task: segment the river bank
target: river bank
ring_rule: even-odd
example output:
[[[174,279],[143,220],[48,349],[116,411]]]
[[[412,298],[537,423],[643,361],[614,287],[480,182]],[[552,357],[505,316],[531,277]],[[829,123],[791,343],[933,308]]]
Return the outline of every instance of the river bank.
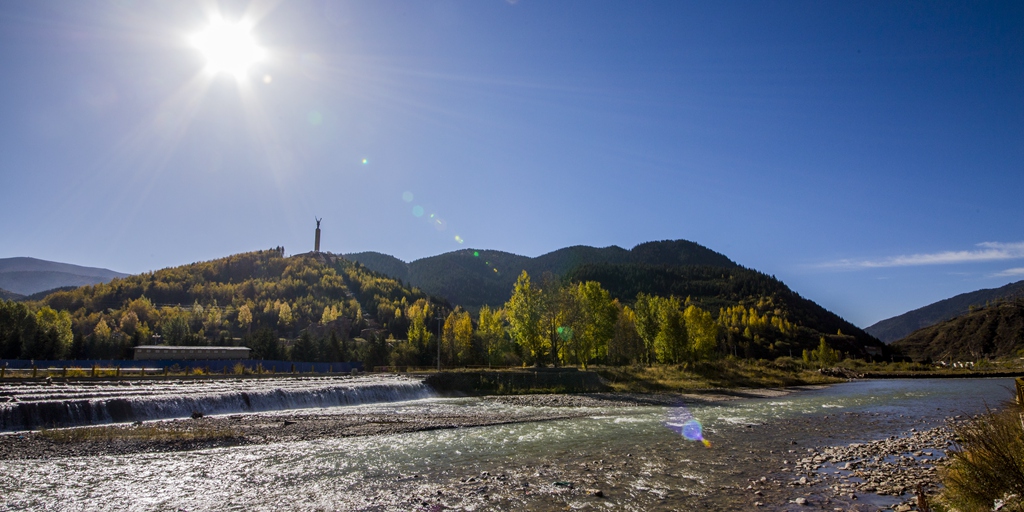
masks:
[[[63,447],[39,445],[38,457],[30,454],[29,444],[0,446],[0,452],[21,451],[18,457],[0,459],[0,509],[122,508],[132,502],[139,509],[246,510],[560,510],[592,507],[632,510],[885,510],[912,502],[916,482],[934,493],[934,468],[947,454],[949,437],[941,429],[950,418],[984,412],[983,402],[999,403],[1012,380],[945,380],[862,381],[794,390],[730,390],[682,395],[599,393],[440,398],[277,413],[209,415],[196,419],[113,426],[127,430],[170,425],[173,433],[216,431],[217,425],[240,434],[240,438],[207,439],[209,446],[187,446],[188,439],[148,446],[103,439],[68,443]],[[41,440],[38,431],[18,441],[58,443],[52,436]],[[64,429],[45,432],[82,432],[90,429]]]
[[[353,411],[324,413],[322,409],[281,411],[263,413],[216,415],[131,423],[19,432],[0,435],[0,460],[80,457],[194,450],[223,447],[376,435],[389,435],[422,431],[559,420],[588,416],[593,408],[608,407],[667,406],[717,403],[746,398],[766,398],[783,396],[801,388],[781,389],[709,390],[701,393],[675,394],[600,393],[511,395],[482,397],[482,401],[510,406],[497,413],[491,408],[462,408],[443,412],[393,411]]]

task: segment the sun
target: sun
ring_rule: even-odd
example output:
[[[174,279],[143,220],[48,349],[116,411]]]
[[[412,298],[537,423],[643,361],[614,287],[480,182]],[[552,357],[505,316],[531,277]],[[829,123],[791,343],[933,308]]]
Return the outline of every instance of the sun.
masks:
[[[230,23],[220,19],[214,19],[207,29],[190,37],[191,44],[203,53],[207,61],[207,69],[213,73],[222,72],[228,72],[240,79],[246,76],[249,67],[263,59],[265,52],[257,43],[252,36],[250,28],[240,23],[236,24]]]

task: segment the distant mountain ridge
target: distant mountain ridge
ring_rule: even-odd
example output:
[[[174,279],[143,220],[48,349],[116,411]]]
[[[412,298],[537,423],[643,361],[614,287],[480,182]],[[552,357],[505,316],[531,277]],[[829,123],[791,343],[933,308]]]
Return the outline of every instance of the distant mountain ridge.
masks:
[[[989,302],[1001,299],[1024,296],[1024,280],[997,288],[979,290],[958,295],[873,324],[864,330],[884,342],[889,343],[903,338],[920,329],[932,326],[944,321],[952,319],[969,312],[972,306],[983,306]]]
[[[115,278],[126,277],[128,274],[101,268],[87,267],[65,263],[54,262],[27,257],[15,257],[13,258],[0,258],[0,288],[19,295],[26,296],[53,289],[70,286],[82,286],[108,282]]]
[[[519,274],[524,270],[535,279],[541,279],[546,272],[559,276],[564,275],[576,267],[587,264],[639,264],[659,266],[701,265],[736,269],[737,264],[724,255],[685,239],[642,243],[629,250],[616,246],[598,248],[587,246],[574,246],[561,249],[533,258],[500,251],[466,249],[420,259],[407,263],[395,257],[375,252],[344,254],[345,259],[358,262],[371,270],[390,276],[417,287],[431,295],[442,296],[457,304],[473,309],[483,305],[500,306],[506,301]]]
[[[989,357],[1017,357],[1024,348],[1024,297],[1011,300],[1000,300],[986,307],[975,309],[963,315],[917,330],[908,336],[894,342],[892,346],[915,360],[975,361]]]

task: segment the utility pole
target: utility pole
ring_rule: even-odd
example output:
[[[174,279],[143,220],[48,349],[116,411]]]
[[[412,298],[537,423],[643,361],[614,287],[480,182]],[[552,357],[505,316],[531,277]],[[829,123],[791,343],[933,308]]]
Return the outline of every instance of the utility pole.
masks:
[[[437,369],[440,373],[441,369],[441,334],[443,315],[440,306],[437,311],[438,330],[437,341]]]

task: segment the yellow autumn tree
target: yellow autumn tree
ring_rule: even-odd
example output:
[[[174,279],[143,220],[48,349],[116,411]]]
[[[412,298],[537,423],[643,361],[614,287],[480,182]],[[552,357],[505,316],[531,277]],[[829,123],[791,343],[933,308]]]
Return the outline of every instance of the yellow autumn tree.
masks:
[[[524,270],[517,279],[511,296],[505,307],[508,323],[508,332],[513,341],[523,348],[528,361],[539,366],[543,363],[548,347],[548,342],[542,334],[540,322],[541,318],[540,290],[531,285],[529,274]]]

